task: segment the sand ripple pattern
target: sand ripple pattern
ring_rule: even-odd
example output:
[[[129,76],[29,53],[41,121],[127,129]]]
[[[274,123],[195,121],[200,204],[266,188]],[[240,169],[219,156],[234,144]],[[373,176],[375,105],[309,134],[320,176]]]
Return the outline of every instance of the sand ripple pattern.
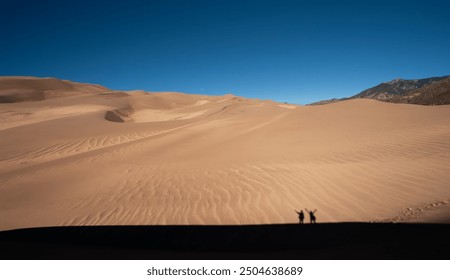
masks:
[[[44,147],[23,152],[10,157],[0,158],[0,166],[28,164],[32,163],[48,161],[62,158],[103,148],[130,142],[160,133],[160,131],[145,131],[147,132],[134,133],[130,133],[122,135],[97,137],[92,137],[63,142]]]
[[[450,198],[450,190],[443,192],[448,180],[431,176],[422,167],[422,163],[418,162],[409,162],[407,168],[393,168],[389,165],[382,167],[377,163],[336,164],[285,162],[266,164],[255,164],[210,170],[188,170],[182,167],[166,166],[166,168],[138,167],[127,170],[120,175],[122,179],[111,186],[100,187],[101,191],[95,195],[88,194],[70,207],[70,212],[76,215],[62,223],[66,225],[125,224],[233,224],[274,223],[296,222],[294,210],[304,207],[321,209],[318,215],[320,221],[367,221],[389,217],[400,208],[415,204],[420,193],[420,200],[434,201],[445,195]],[[437,161],[434,167],[437,172],[443,173],[447,170]],[[398,161],[396,163],[406,165],[407,161]],[[394,188],[395,185],[408,187]],[[342,184],[343,177],[346,183]]]

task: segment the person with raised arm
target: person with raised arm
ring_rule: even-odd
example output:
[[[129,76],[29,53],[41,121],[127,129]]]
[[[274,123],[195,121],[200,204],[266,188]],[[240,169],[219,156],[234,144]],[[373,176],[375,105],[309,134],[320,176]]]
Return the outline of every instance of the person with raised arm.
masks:
[[[299,224],[303,224],[304,222],[304,213],[302,209],[299,213],[296,209],[295,211],[298,215],[299,220]]]
[[[314,211],[309,211],[309,210],[305,208],[305,209],[309,214],[310,218],[310,222],[311,224],[315,223],[314,224],[316,223],[316,219],[315,215],[314,215],[317,210],[316,208]]]

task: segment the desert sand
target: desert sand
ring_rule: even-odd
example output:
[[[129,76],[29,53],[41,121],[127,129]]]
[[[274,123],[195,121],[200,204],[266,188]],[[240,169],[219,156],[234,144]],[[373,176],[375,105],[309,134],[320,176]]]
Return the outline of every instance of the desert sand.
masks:
[[[320,106],[298,106],[263,100],[241,98],[233,95],[211,96],[167,92],[113,91],[100,86],[58,80],[3,76],[0,80],[0,96],[5,103],[0,104],[0,230],[31,227],[81,225],[192,225],[203,224],[220,225],[290,223],[298,222],[295,209],[316,209],[318,222],[371,221],[435,221],[430,211],[436,209],[448,222],[450,193],[450,105],[430,106],[385,103],[372,100],[353,100]]]

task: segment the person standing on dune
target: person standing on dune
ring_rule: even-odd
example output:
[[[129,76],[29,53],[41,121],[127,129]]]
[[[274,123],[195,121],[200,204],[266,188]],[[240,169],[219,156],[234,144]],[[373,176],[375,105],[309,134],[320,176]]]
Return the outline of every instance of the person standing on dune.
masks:
[[[316,208],[314,211],[309,211],[309,210],[305,208],[305,210],[309,213],[310,217],[310,223],[312,224],[314,223],[315,225],[316,221],[316,218],[314,214],[317,210]]]
[[[299,216],[299,224],[303,224],[304,222],[304,213],[302,209],[299,213],[296,209],[295,211]]]

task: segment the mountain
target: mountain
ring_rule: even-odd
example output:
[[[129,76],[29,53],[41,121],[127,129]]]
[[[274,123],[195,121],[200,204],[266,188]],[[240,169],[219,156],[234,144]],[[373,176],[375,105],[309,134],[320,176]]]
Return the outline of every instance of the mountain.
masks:
[[[410,80],[396,79],[389,82],[383,83],[368,89],[348,98],[324,100],[310,104],[311,105],[320,105],[353,99],[363,98],[394,103],[402,103],[426,105],[437,105],[450,104],[450,76],[444,76],[442,77],[435,77],[431,78]]]

